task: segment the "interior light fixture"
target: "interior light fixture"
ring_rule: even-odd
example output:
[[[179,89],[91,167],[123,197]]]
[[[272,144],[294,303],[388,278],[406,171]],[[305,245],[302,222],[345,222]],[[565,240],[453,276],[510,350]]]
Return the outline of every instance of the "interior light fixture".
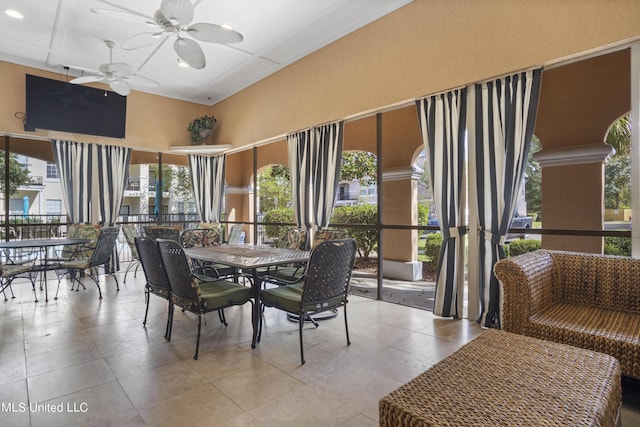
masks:
[[[231,25],[227,24],[222,24],[221,27],[226,30],[232,31],[233,29]]]
[[[184,68],[188,68],[189,66],[186,62],[182,61],[179,57],[177,60],[178,64],[179,67]]]
[[[5,9],[4,11],[6,15],[16,19],[22,19],[24,18],[22,14],[16,10],[12,9]]]

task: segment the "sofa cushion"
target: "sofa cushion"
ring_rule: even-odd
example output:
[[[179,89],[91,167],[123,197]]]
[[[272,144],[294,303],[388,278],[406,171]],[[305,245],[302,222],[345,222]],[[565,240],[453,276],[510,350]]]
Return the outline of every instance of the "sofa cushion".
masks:
[[[571,345],[611,355],[619,361],[623,375],[640,378],[640,314],[629,311],[614,310],[592,306],[560,303],[555,304],[540,312],[531,316],[525,334],[534,337]]]

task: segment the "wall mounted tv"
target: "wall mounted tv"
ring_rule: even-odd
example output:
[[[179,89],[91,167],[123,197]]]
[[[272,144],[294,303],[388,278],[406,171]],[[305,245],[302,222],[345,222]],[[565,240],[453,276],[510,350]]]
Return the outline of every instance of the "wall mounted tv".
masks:
[[[24,126],[25,130],[43,129],[117,138],[125,138],[126,116],[126,106],[127,98],[114,92],[26,74],[26,118]]]

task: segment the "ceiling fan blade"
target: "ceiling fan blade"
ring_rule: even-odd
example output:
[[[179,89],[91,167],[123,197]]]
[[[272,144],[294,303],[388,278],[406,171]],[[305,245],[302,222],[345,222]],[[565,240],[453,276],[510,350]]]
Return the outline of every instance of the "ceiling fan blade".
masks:
[[[100,81],[104,79],[104,76],[84,76],[76,78],[75,78],[70,81],[69,82],[69,83],[76,84],[80,84]]]
[[[127,22],[149,25],[150,24],[156,24],[152,17],[137,13],[133,12],[110,9],[96,8],[91,8],[90,11],[99,15],[105,16]]]
[[[119,79],[117,79],[109,83],[110,88],[120,95],[125,96],[129,95],[130,91],[130,88],[127,82]]]
[[[197,69],[203,69],[206,65],[206,61],[204,53],[200,46],[195,41],[179,37],[174,43],[174,50],[180,58],[192,68]]]
[[[176,22],[182,26],[188,25],[193,20],[194,14],[193,6],[189,0],[163,0],[161,4],[160,10],[163,16],[168,20]]]
[[[243,39],[243,35],[238,32],[220,25],[207,23],[197,23],[190,26],[187,30],[189,35],[196,39],[204,42],[228,44],[241,42]]]
[[[124,50],[135,50],[143,48],[155,44],[162,38],[164,33],[161,31],[159,32],[147,32],[135,34],[124,41],[120,47]]]
[[[159,83],[151,79],[142,76],[136,75],[131,75],[123,77],[122,76],[122,80],[126,80],[125,81],[136,86],[157,87],[159,86]]]
[[[129,64],[123,63],[113,63],[109,64],[104,64],[104,70],[102,66],[100,72],[107,73],[113,73],[117,74],[121,76],[130,74],[133,72],[132,68]]]

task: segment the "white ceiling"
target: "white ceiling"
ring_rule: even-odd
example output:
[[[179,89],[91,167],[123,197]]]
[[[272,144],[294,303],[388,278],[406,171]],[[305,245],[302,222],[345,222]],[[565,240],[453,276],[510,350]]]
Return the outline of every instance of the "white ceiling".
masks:
[[[131,89],[207,105],[212,105],[324,46],[373,21],[411,2],[413,0],[198,0],[194,2],[195,14],[193,21],[230,25],[244,36],[242,43],[227,45],[199,42],[205,53],[207,64],[202,70],[178,67],[178,61],[170,40],[162,44],[135,50],[123,50],[118,47],[133,34],[151,31],[145,24],[124,21],[90,12],[91,8],[114,9],[119,7],[150,16],[160,7],[161,0],[1,0],[2,9],[16,9],[24,15],[24,19],[16,20],[0,12],[0,60],[60,73],[60,79],[77,77],[81,73],[76,70],[65,71],[65,65],[97,70],[101,64],[109,63],[109,52],[104,40],[114,40],[113,62],[129,63],[135,74],[157,81],[160,86],[152,88],[132,85]]]

